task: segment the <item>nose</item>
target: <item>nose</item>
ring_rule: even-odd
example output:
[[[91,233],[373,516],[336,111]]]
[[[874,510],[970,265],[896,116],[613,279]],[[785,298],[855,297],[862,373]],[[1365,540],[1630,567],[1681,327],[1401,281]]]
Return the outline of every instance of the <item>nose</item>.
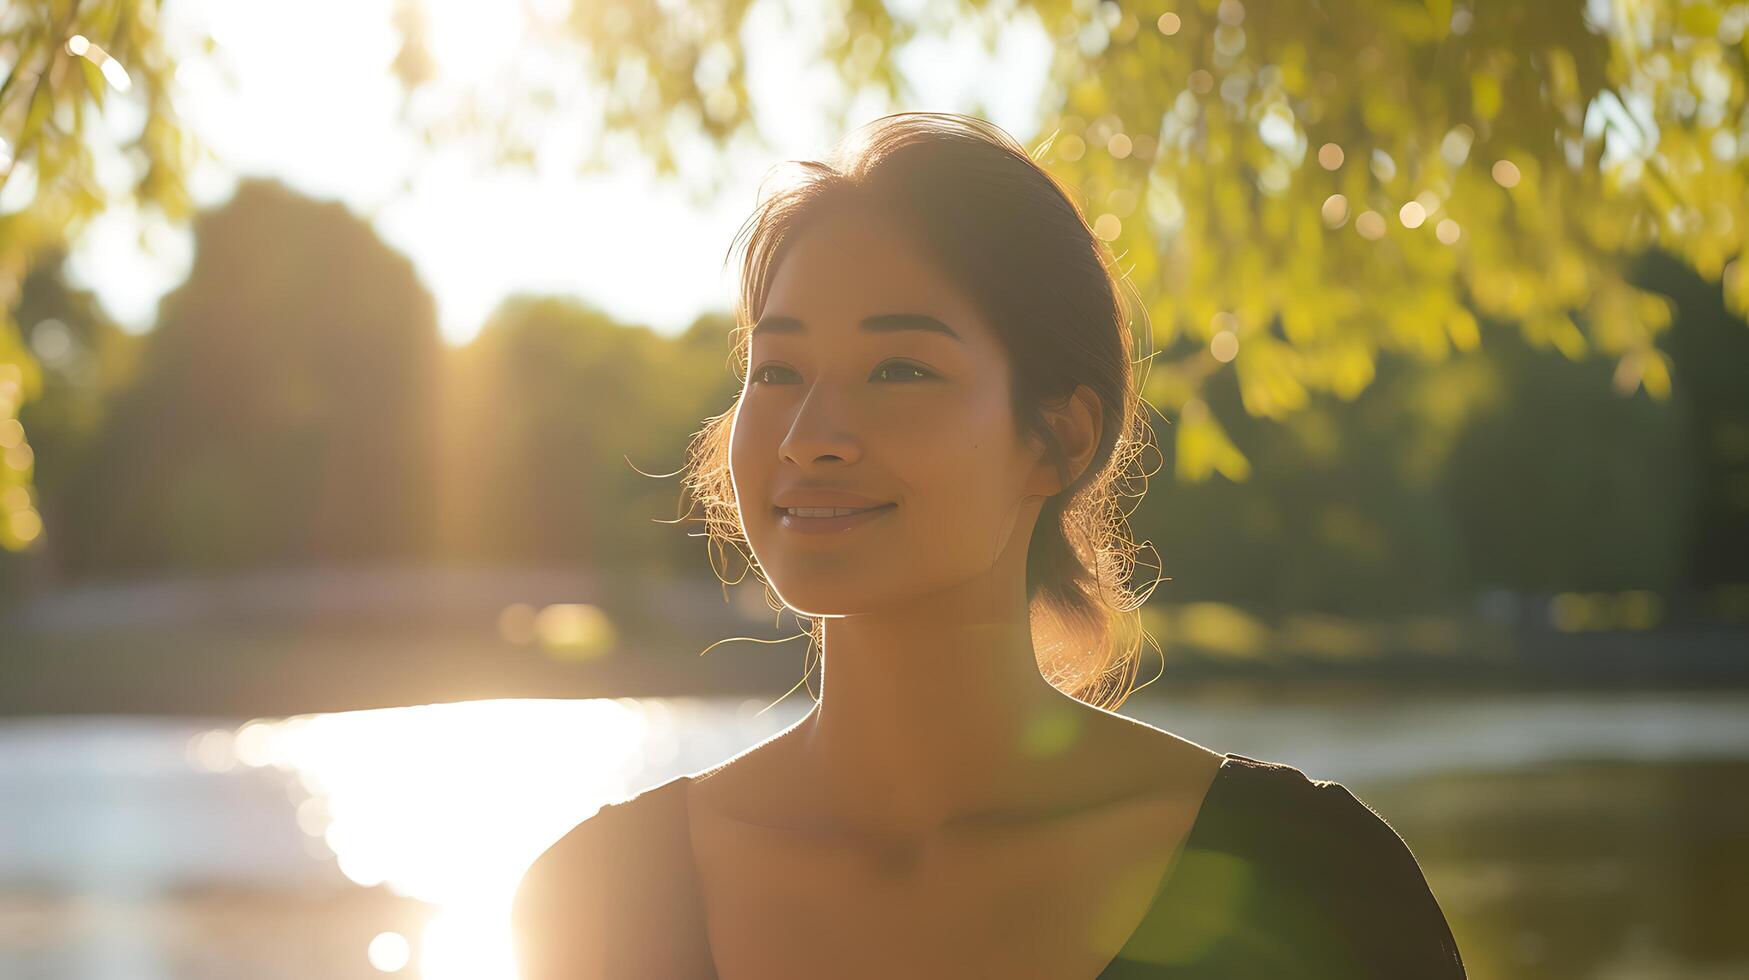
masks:
[[[780,457],[804,467],[822,460],[834,458],[847,463],[854,463],[861,455],[861,441],[844,406],[833,398],[829,388],[816,383],[797,409],[790,428],[779,447]]]

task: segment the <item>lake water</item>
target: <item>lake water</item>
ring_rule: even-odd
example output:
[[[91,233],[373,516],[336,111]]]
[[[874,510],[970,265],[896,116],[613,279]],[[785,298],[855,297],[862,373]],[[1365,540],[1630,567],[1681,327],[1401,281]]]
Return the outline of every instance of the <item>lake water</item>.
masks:
[[[511,980],[507,902],[524,867],[548,844],[599,807],[681,774],[700,771],[796,722],[810,705],[803,694],[768,709],[765,699],[493,700],[270,719],[81,717],[0,720],[0,978],[122,980],[419,976],[431,980]],[[1212,748],[1294,765],[1314,778],[1339,780],[1380,812],[1411,845],[1451,922],[1472,977],[1749,977],[1749,692],[1733,691],[1428,698],[1376,692],[1301,698],[1209,688],[1181,696],[1135,697],[1120,711]]]

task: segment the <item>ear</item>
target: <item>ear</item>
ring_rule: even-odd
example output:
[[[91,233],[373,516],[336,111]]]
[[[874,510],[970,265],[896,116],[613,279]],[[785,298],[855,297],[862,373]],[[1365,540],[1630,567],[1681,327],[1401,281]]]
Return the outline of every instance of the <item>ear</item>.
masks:
[[[1056,401],[1042,403],[1040,408],[1068,463],[1067,483],[1041,451],[1038,463],[1027,484],[1027,493],[1048,496],[1059,493],[1082,474],[1090,463],[1102,436],[1103,418],[1099,398],[1089,386],[1082,384],[1070,395]],[[1033,442],[1039,441],[1035,433]]]

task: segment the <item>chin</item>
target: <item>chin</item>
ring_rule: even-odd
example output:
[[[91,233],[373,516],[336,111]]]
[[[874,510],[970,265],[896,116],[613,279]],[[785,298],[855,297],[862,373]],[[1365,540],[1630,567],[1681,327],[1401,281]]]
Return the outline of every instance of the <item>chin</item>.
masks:
[[[868,611],[871,591],[853,582],[839,582],[821,583],[819,572],[808,576],[815,580],[809,585],[790,588],[780,587],[787,577],[767,570],[780,601],[786,608],[800,615],[819,617],[839,617],[853,615]]]
[[[780,589],[779,596],[785,607],[799,615],[814,617],[838,617],[852,615],[862,610],[855,608],[855,604],[840,596],[832,596],[816,594],[784,594]]]

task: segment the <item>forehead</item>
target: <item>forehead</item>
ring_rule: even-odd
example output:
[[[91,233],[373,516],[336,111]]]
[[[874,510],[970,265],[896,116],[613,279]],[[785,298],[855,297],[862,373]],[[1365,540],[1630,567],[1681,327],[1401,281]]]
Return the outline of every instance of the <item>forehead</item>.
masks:
[[[837,330],[873,314],[916,313],[935,316],[973,343],[991,339],[990,329],[973,299],[897,221],[865,210],[846,210],[827,215],[808,226],[784,252],[774,272],[762,315],[796,317],[812,325],[818,319],[826,330]]]

